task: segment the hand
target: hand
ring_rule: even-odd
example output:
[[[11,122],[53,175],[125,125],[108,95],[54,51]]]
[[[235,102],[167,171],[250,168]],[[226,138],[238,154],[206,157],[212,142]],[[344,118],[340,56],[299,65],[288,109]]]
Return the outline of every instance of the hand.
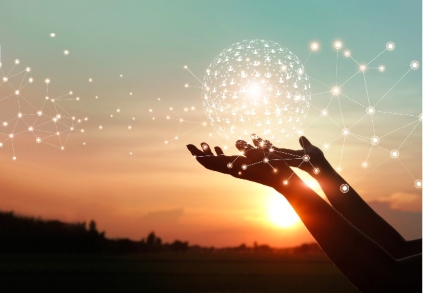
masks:
[[[272,187],[283,184],[283,182],[288,180],[293,173],[289,166],[279,157],[273,154],[266,146],[260,147],[254,147],[248,144],[244,141],[237,141],[236,146],[242,153],[237,156],[226,156],[220,147],[215,147],[216,155],[213,154],[208,144],[203,142],[201,145],[201,150],[191,144],[186,147],[202,166],[208,169],[222,173],[231,175],[235,177],[255,182]]]
[[[309,140],[305,136],[300,137],[299,141],[301,146],[302,146],[303,150],[295,150],[280,148],[275,147],[268,141],[255,136],[253,137],[253,141],[256,146],[266,145],[273,150],[274,155],[279,157],[284,160],[289,166],[298,168],[309,173],[310,175],[314,176],[318,174],[323,170],[328,170],[326,169],[331,168],[330,165],[325,158],[323,152],[317,147],[311,144]]]

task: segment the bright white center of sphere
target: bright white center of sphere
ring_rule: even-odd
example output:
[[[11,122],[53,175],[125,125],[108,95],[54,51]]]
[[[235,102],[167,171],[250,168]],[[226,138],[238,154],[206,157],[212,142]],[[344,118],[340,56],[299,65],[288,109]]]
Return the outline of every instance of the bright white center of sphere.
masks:
[[[298,132],[302,122],[308,111],[311,97],[309,78],[302,63],[289,49],[285,48],[274,42],[265,40],[245,40],[234,44],[222,51],[212,62],[207,70],[203,82],[202,100],[205,111],[210,123],[220,135],[231,141],[238,139],[249,140],[249,136],[253,133],[276,142],[283,140]]]

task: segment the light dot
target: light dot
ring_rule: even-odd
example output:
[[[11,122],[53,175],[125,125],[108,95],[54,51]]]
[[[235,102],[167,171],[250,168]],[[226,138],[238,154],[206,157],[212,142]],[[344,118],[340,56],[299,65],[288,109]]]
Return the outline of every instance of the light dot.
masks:
[[[391,150],[390,152],[390,156],[393,158],[398,158],[399,156],[399,151],[394,149],[395,150]]]
[[[344,56],[346,57],[350,57],[351,54],[350,51],[346,50],[345,52],[344,50]]]
[[[26,72],[30,72],[31,70],[30,66],[29,68],[28,66],[26,69]]]
[[[268,163],[269,161],[269,159],[267,157],[263,159],[264,164],[265,163]]]
[[[117,112],[119,113],[120,111],[119,107],[116,111]]]
[[[209,148],[207,144],[203,144],[202,146],[203,150],[207,150]]]
[[[39,137],[37,137],[36,140],[37,143],[41,143],[41,138]]]
[[[50,37],[53,38],[57,35],[54,33],[50,33]]]
[[[42,116],[43,114],[43,112],[41,111],[37,111],[37,116]]]
[[[120,77],[123,77],[123,74],[120,74]]]
[[[29,132],[33,132],[34,128],[33,126],[29,126],[28,129]]]
[[[69,54],[69,50],[64,50],[64,52],[63,52],[65,56],[68,56]]]
[[[342,130],[342,134],[345,136],[349,135],[350,133],[349,129],[345,128],[343,129]]]
[[[386,49],[389,51],[391,51],[395,49],[395,44],[392,42],[388,42],[386,45]]]
[[[15,160],[18,158],[15,156],[13,156],[12,159]]]
[[[321,109],[321,116],[325,117],[328,116],[328,110],[327,109],[323,109],[322,111]]]
[[[104,128],[100,125],[99,128],[100,130]]]
[[[48,79],[45,79],[45,83],[48,84],[50,83],[50,79],[46,78]]]
[[[335,41],[334,44],[334,48],[338,50],[342,48],[342,42],[340,41]]]
[[[240,167],[244,170],[245,170],[249,167],[245,164],[244,164]]]
[[[61,150],[63,151],[65,149],[62,145]]]
[[[4,146],[2,145],[4,144],[0,142],[0,147]]]
[[[310,48],[311,46],[311,50],[314,51],[318,50],[319,48],[319,44],[316,42],[312,42]]]
[[[330,148],[330,144],[326,143],[325,144],[324,142],[323,147],[325,150],[329,150]]]
[[[9,124],[6,122],[7,121],[3,122],[3,126],[5,126],[5,127]]]
[[[372,115],[376,112],[374,107],[370,106],[366,109],[366,113],[369,115]]]
[[[8,77],[3,77],[3,81],[6,82],[8,81]]]
[[[132,155],[134,153],[130,152],[129,151],[129,155]]]
[[[342,184],[340,187],[341,192],[346,193],[349,191],[349,185],[347,184]]]
[[[363,72],[367,70],[367,66],[363,64],[364,65],[360,65],[359,67],[360,71],[361,71]]]
[[[129,124],[128,129],[131,130],[132,128],[131,124],[130,126]]]
[[[283,180],[283,185],[288,185],[288,180]]]
[[[331,93],[335,96],[339,95],[341,92],[340,87],[336,86],[334,86],[333,88],[332,86]]]
[[[19,112],[17,116],[18,118],[22,118],[23,114]]]
[[[20,93],[19,89],[18,91],[17,89],[15,92],[15,95],[19,95]]]
[[[342,170],[342,168],[340,167],[338,167],[336,168],[337,172],[341,172]]]
[[[14,134],[12,133],[10,133],[9,136],[9,138],[14,138]]]
[[[306,154],[302,157],[302,160],[305,162],[309,162],[310,160],[310,156]]]
[[[29,83],[33,83],[33,78],[31,77],[28,79]]]
[[[385,67],[384,65],[380,65],[378,68],[378,69],[380,72],[384,72],[386,68]]]
[[[410,64],[410,68],[413,70],[417,70],[419,67],[419,62],[415,60],[413,60]]]
[[[228,163],[227,166],[228,169],[230,169],[234,166],[233,165],[232,163]]]
[[[361,165],[363,168],[367,168],[368,166],[368,162],[364,161],[364,163],[363,161]]]
[[[417,179],[416,181],[415,179],[414,186],[417,188],[422,188],[422,180],[421,179]]]
[[[16,65],[20,64],[20,60],[18,59],[16,59],[15,62]]]
[[[320,169],[318,168],[314,168],[313,171],[314,174],[319,174],[320,173]]]
[[[421,113],[419,116],[419,119],[422,123],[423,118],[423,114]]]
[[[371,139],[371,143],[372,145],[376,145],[380,142],[380,138],[376,136],[372,136]]]

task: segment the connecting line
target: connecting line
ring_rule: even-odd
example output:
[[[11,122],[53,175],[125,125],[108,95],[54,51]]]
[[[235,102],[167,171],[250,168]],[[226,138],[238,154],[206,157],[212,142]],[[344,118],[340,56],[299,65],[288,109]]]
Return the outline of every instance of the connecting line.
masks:
[[[416,128],[419,124],[420,126],[420,122],[419,120],[415,121],[417,122],[416,124],[404,140],[398,148],[398,150],[402,147],[405,142],[410,136]]]
[[[337,99],[338,101],[340,111],[343,124],[343,127],[345,127],[345,123],[343,114],[341,105],[340,100],[339,98]]]
[[[365,86],[367,98],[368,100],[368,105],[371,106],[370,104],[370,100],[369,95],[367,84],[365,76],[365,74],[363,71],[363,78]]]
[[[339,164],[339,168],[341,168],[343,155],[344,149],[345,144],[346,136],[344,136],[343,144],[342,146],[340,159]]]
[[[306,59],[305,63],[304,61],[304,66],[305,66],[310,57],[312,53],[311,51],[310,53]]]
[[[388,49],[385,49],[381,52],[369,62],[365,65],[367,66],[373,62],[375,60]]]
[[[361,176],[352,183],[353,184],[360,180],[360,179],[364,177],[368,174],[373,171],[388,160],[391,158],[389,156],[388,158],[384,160],[384,161],[380,163],[376,166]]]
[[[336,61],[336,73],[335,84],[337,84],[338,72],[338,64],[339,54],[339,50],[337,50],[337,54],[336,58],[337,56]]]
[[[411,172],[409,170],[399,158],[397,158],[398,160],[408,173],[414,181],[415,180],[417,179],[411,174]]]
[[[363,107],[363,108],[367,108],[366,107],[353,99],[344,94],[341,93],[341,95],[347,98],[357,104]]]
[[[330,91],[327,91],[323,92],[312,94],[309,96],[314,96],[323,94],[330,93]]]
[[[351,129],[360,122],[363,118],[367,116],[367,114],[363,116],[350,127],[349,129]],[[373,132],[374,134],[374,129]],[[373,123],[373,120],[372,121]]]
[[[410,68],[392,87],[383,95],[375,105],[375,108],[387,94],[402,80],[411,70],[411,68]]]
[[[201,80],[186,66],[185,69],[189,71],[193,77],[194,76],[203,86],[205,86]]]
[[[303,129],[304,131],[309,127],[313,125],[320,117],[321,119],[321,116],[316,116],[318,117],[307,126]]]
[[[342,84],[339,86],[342,87],[343,86],[355,76],[360,72],[360,70],[358,71],[354,74]]]
[[[418,116],[410,114],[404,114],[392,112],[377,111],[375,111],[379,113],[390,114],[396,115],[407,116],[414,117],[418,117]]]
[[[331,87],[318,80],[314,78],[309,75],[309,78],[325,86],[330,89]]]
[[[371,152],[373,148],[373,146],[372,144],[366,158],[366,162],[367,162],[370,156]]]
[[[358,65],[360,65],[359,61],[358,63],[350,54],[350,58]]]
[[[410,125],[414,123],[416,123],[416,121],[413,121],[403,126],[388,133],[380,137],[381,138],[382,138],[397,131]]]

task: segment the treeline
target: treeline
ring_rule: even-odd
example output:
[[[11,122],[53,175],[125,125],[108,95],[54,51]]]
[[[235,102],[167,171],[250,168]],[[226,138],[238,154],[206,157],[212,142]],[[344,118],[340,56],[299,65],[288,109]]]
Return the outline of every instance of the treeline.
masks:
[[[139,241],[135,241],[128,239],[107,239],[104,232],[99,232],[94,221],[78,223],[66,223],[55,220],[45,220],[27,217],[17,216],[12,212],[0,212],[0,253],[96,253],[119,254],[126,254],[150,252],[161,252],[170,251],[179,253],[188,251],[197,252],[230,251],[228,252],[275,252],[276,250],[267,245],[259,245],[256,243],[250,247],[244,244],[236,247],[232,247],[217,249],[210,247],[190,246],[188,242],[177,240],[171,243],[163,243],[161,239],[152,232],[146,237]],[[289,249],[282,249],[286,252],[301,253],[322,253],[320,248],[317,244],[313,243]]]

